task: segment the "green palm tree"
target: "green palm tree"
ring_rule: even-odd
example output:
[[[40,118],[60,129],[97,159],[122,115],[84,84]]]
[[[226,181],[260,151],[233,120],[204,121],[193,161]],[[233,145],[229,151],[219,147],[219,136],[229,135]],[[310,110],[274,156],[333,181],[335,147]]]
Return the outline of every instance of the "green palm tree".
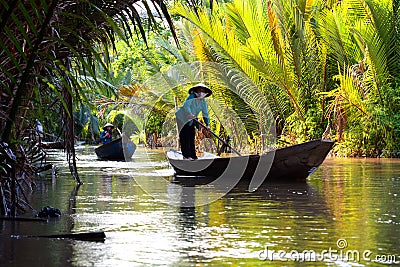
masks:
[[[354,0],[336,1],[276,1],[234,1],[229,3],[216,5],[212,12],[206,9],[199,9],[195,12],[181,4],[176,5],[174,12],[192,23],[204,36],[202,42],[198,42],[198,57],[203,60],[219,62],[245,73],[258,88],[254,91],[245,90],[237,91],[251,95],[262,94],[273,112],[277,122],[278,133],[298,139],[318,138],[329,121],[335,124],[339,140],[343,140],[345,130],[348,136],[357,136],[357,146],[363,147],[366,136],[355,132],[362,130],[362,126],[365,121],[369,121],[372,132],[368,142],[371,151],[374,141],[378,149],[382,150],[386,143],[394,148],[389,140],[395,136],[399,110],[397,103],[398,96],[399,42],[399,4],[395,1]],[[385,142],[380,142],[378,136],[385,136]],[[250,105],[255,104],[250,100],[246,104]]]
[[[34,98],[43,96],[45,91],[59,99],[62,104],[62,109],[64,121],[65,143],[69,157],[72,161],[71,168],[75,174],[75,178],[79,180],[75,169],[73,141],[74,135],[72,109],[73,98],[78,99],[85,98],[86,93],[78,78],[80,74],[73,70],[82,69],[84,75],[96,76],[95,62],[102,64],[106,69],[108,56],[107,48],[114,45],[115,35],[124,40],[132,36],[133,29],[138,31],[145,40],[145,32],[143,26],[143,18],[140,13],[142,8],[148,15],[150,24],[155,25],[155,13],[163,14],[172,29],[172,22],[167,10],[166,4],[162,1],[154,2],[151,9],[150,2],[134,0],[128,1],[63,1],[59,0],[38,2],[33,0],[24,2],[18,1],[2,1],[0,7],[1,22],[0,27],[1,37],[0,42],[1,50],[0,54],[1,62],[0,68],[2,100],[0,124],[2,129],[1,140],[8,143],[13,140],[21,140],[23,131],[37,113],[27,110],[36,110]],[[41,105],[45,105],[51,99],[42,99]],[[42,108],[41,113],[46,111]]]
[[[22,148],[14,144],[24,145],[23,139],[34,129],[35,118],[44,118],[53,113],[62,115],[62,127],[70,169],[77,182],[81,184],[76,167],[74,144],[75,133],[74,128],[73,103],[89,99],[88,92],[82,82],[82,77],[95,77],[93,82],[98,83],[96,65],[100,64],[107,70],[109,62],[109,49],[114,47],[116,36],[126,41],[136,32],[146,41],[144,22],[155,27],[159,24],[156,18],[162,17],[167,23],[175,36],[172,24],[165,1],[128,0],[124,1],[101,1],[93,0],[66,1],[62,0],[36,1],[32,0],[22,1],[15,0],[11,1],[0,1],[0,90],[1,96],[0,115],[1,141],[10,145],[13,151]],[[10,177],[8,167],[11,162],[11,170],[16,167],[15,163],[9,161],[13,158],[7,158],[7,148],[1,148],[1,177]],[[8,179],[2,180],[0,186],[5,186]],[[22,150],[17,154],[23,154]]]
[[[348,0],[333,8],[322,12],[319,20],[318,29],[324,43],[328,48],[328,56],[332,61],[337,62],[336,70],[332,70],[332,76],[336,74],[337,87],[327,94],[333,98],[329,111],[334,114],[337,127],[338,139],[342,141],[349,139],[343,146],[344,151],[347,147],[354,151],[347,151],[347,154],[378,156],[384,154],[390,156],[399,146],[395,147],[399,136],[395,133],[398,124],[397,120],[399,112],[399,106],[395,100],[399,97],[396,80],[399,75],[399,35],[397,27],[399,20],[396,16],[399,10],[398,4],[394,1],[379,1],[364,0],[358,1]],[[354,144],[359,147],[354,149]]]
[[[233,1],[224,5],[216,5],[213,11],[201,10],[194,12],[183,5],[176,5],[174,12],[193,23],[204,34],[203,51],[211,51],[207,60],[213,60],[239,70],[247,75],[250,80],[257,86],[257,90],[250,92],[238,89],[242,95],[262,95],[266,103],[257,103],[256,110],[267,103],[271,107],[277,122],[279,134],[288,120],[307,125],[307,113],[314,110],[320,110],[319,121],[323,123],[323,114],[322,109],[325,100],[321,97],[316,97],[317,93],[326,90],[327,77],[324,76],[326,63],[326,49],[319,44],[317,36],[313,28],[313,1],[252,1],[245,4],[241,1]],[[309,134],[309,129],[305,128],[305,135]],[[248,105],[256,104],[250,100]]]

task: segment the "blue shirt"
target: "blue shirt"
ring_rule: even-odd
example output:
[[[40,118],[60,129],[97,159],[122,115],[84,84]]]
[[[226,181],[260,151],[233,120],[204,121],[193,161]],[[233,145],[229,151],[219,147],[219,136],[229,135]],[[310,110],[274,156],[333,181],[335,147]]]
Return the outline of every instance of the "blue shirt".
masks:
[[[191,93],[187,98],[183,104],[182,107],[180,107],[176,113],[176,116],[179,122],[178,125],[181,124],[179,127],[183,126],[184,124],[189,123],[189,126],[193,125],[193,120],[188,115],[192,114],[197,117],[200,112],[202,112],[203,119],[206,125],[209,125],[210,119],[209,121],[208,106],[204,98],[200,99],[200,101],[197,100],[199,100],[194,93]],[[196,124],[197,128],[200,126]]]
[[[102,144],[104,144],[108,143],[112,141],[112,136],[111,132],[109,137],[106,137],[106,135],[108,132],[109,131],[105,130],[101,133],[100,138],[100,142],[101,140]]]

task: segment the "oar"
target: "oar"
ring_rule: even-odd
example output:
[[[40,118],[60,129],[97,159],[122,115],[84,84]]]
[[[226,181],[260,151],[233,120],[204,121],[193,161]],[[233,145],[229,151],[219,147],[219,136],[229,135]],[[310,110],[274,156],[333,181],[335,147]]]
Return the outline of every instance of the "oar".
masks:
[[[122,137],[122,134],[120,130],[118,130],[120,129],[116,127],[116,129],[121,137]]]
[[[220,141],[226,146],[228,147],[238,155],[241,156],[241,154],[235,149],[231,146],[224,140],[215,133],[209,129],[197,119],[195,118],[194,120],[201,126],[207,130],[215,137]]]

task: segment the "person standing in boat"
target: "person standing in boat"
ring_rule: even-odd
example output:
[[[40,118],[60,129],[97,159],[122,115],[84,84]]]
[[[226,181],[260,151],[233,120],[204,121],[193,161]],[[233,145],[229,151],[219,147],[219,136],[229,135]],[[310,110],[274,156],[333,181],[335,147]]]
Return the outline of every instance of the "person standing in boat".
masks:
[[[188,92],[189,95],[183,104],[176,113],[176,119],[178,127],[179,135],[179,140],[182,152],[184,159],[194,160],[197,159],[195,144],[195,128],[200,131],[200,126],[195,119],[201,111],[205,125],[209,130],[209,122],[208,105],[204,99],[212,94],[212,90],[203,83],[199,83],[190,88]]]
[[[112,141],[112,130],[114,129],[114,125],[110,123],[108,123],[103,127],[103,131],[100,135],[100,141],[103,143],[101,144],[106,144]]]

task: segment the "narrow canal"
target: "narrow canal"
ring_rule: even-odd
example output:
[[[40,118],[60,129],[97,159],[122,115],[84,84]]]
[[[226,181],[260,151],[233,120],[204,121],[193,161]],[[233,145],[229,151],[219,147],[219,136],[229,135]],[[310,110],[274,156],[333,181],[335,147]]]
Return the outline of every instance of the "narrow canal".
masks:
[[[49,150],[49,161],[58,167],[58,176],[53,180],[50,173],[37,181],[33,192],[27,196],[36,210],[48,205],[61,209],[62,215],[60,219],[47,222],[20,222],[0,221],[0,266],[230,266],[296,266],[304,260],[307,266],[334,266],[393,265],[400,263],[400,160],[382,159],[327,159],[305,184],[269,184],[252,193],[239,186],[224,196],[209,204],[188,208],[179,196],[180,186],[169,182],[173,173],[162,151],[148,151],[140,147],[135,153],[131,162],[98,161],[93,151],[94,147],[81,146],[77,148],[80,176],[84,184],[77,188],[69,173],[63,152]],[[103,242],[93,242],[64,239],[34,238],[25,236],[66,233],[97,232],[104,231],[107,239]]]

